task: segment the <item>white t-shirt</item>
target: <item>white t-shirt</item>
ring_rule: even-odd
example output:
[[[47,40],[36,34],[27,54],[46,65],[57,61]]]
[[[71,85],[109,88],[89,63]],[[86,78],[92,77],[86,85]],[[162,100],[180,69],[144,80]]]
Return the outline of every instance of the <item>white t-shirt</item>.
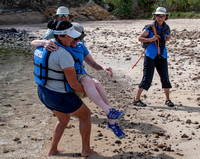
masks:
[[[74,60],[72,56],[68,51],[61,47],[59,47],[59,49],[51,53],[49,57],[48,64],[48,68],[58,71],[62,71],[62,69],[69,67],[74,67]],[[46,86],[45,87],[49,89],[57,92],[66,93],[65,89],[65,85],[63,81],[51,80],[47,80]],[[64,80],[64,72],[62,73],[57,73],[50,70],[48,70],[48,76],[49,78],[58,79]]]

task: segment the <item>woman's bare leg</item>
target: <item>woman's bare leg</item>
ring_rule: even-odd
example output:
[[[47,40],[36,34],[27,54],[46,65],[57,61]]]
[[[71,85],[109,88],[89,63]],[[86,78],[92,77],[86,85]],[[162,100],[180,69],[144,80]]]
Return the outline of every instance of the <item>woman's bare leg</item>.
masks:
[[[135,98],[136,101],[139,101],[140,99],[140,97],[143,91],[143,88],[138,88]]]
[[[106,104],[110,106],[109,103],[109,101],[105,90],[102,85],[98,80],[94,79],[92,79],[95,83],[96,88],[102,98],[105,103]]]
[[[66,127],[69,122],[70,118],[70,116],[71,115],[60,112],[54,110],[53,113],[57,116],[58,120],[58,121],[54,128],[53,133],[51,144],[51,146],[47,154],[47,156],[55,155],[59,153],[58,148],[57,150],[58,144],[64,131]]]
[[[169,92],[169,88],[164,88],[165,95],[166,97],[166,101],[170,99],[169,94],[170,90]]]
[[[81,81],[80,81],[83,86],[86,93],[90,100],[91,100],[102,109],[105,113],[106,114],[110,113],[109,112],[110,107],[111,108],[108,104],[106,104],[102,98],[102,97],[98,91],[96,87],[95,82],[89,77],[85,77],[81,78]]]
[[[81,155],[82,157],[86,157],[94,155],[97,155],[98,153],[94,151],[90,148],[90,142],[91,126],[91,113],[89,109],[88,109],[84,103],[83,102],[82,106],[75,112],[71,114],[75,116],[78,118],[79,118],[79,127],[82,140],[82,150]]]

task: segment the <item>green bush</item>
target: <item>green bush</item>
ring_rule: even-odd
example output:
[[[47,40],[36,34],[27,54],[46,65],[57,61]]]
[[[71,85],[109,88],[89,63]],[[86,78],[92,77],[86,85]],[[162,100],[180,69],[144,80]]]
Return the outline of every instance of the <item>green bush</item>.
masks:
[[[113,8],[112,14],[117,15],[115,16],[123,18],[127,19],[135,17],[134,16],[133,5],[133,0],[105,0],[106,3],[114,7]]]
[[[190,12],[170,12],[169,15],[170,13],[170,18],[200,18],[200,13]]]
[[[170,17],[175,18],[199,18],[200,6],[200,0],[137,0],[137,2],[134,0],[96,0],[94,1],[101,5],[106,4],[107,4],[112,7],[111,11],[111,15],[112,14],[123,19],[131,19],[135,17],[148,19],[152,16],[152,12],[156,10],[157,7],[162,6],[166,8],[168,13],[169,11],[170,13]],[[135,8],[136,10],[135,14],[134,12]]]

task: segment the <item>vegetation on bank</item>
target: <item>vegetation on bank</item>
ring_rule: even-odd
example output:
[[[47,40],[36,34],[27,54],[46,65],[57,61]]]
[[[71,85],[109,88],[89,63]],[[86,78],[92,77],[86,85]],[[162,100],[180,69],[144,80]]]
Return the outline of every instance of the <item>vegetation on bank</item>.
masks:
[[[32,50],[30,49],[26,50],[28,49],[18,48],[7,48],[3,46],[0,46],[0,55],[14,54],[19,55],[21,54],[26,55],[32,55]]]
[[[162,6],[166,8],[170,15],[170,18],[200,18],[200,9],[199,11],[200,5],[200,0],[94,0],[95,2],[96,3],[102,6],[107,8],[112,14],[122,19],[143,18],[151,18],[152,16],[152,12],[155,11],[158,6]]]

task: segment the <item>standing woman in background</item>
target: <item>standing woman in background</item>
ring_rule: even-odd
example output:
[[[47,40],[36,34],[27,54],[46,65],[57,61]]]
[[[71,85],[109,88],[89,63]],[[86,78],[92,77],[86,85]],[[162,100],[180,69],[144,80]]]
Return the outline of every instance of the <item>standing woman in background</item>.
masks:
[[[140,35],[138,39],[141,42],[145,42],[149,43],[145,51],[144,64],[143,73],[143,77],[136,94],[135,98],[132,105],[144,107],[147,105],[141,101],[140,98],[143,89],[147,90],[150,88],[152,81],[154,73],[154,71],[155,67],[159,75],[166,98],[165,105],[172,107],[174,106],[173,102],[170,100],[169,93],[169,89],[172,88],[170,81],[169,82],[168,69],[167,54],[166,43],[170,38],[170,29],[168,25],[164,22],[168,19],[168,13],[166,13],[166,9],[163,7],[158,7],[155,13],[153,13],[154,17],[152,18],[156,21],[152,24],[156,27],[157,35],[154,34],[153,27],[150,26],[152,25],[148,25]]]
[[[55,13],[52,17],[55,19],[49,21],[47,25],[48,28],[45,35],[43,39],[45,39],[43,46],[52,46],[48,49],[51,51],[56,51],[58,49],[58,45],[57,45],[52,41],[48,39],[53,39],[54,37],[54,32],[52,26],[54,27],[56,27],[52,25],[57,24],[57,22],[62,21],[68,21],[73,18],[73,15],[71,15],[68,8],[64,6],[61,6],[57,9],[56,14]]]
[[[55,13],[52,17],[55,19],[53,20],[51,20],[48,22],[51,26],[51,23],[54,23],[54,21],[68,21],[73,18],[73,15],[71,15],[68,8],[64,6],[61,6],[57,9],[56,14]],[[54,38],[53,29],[49,29],[49,27],[44,37],[44,39],[48,39],[46,40]]]

